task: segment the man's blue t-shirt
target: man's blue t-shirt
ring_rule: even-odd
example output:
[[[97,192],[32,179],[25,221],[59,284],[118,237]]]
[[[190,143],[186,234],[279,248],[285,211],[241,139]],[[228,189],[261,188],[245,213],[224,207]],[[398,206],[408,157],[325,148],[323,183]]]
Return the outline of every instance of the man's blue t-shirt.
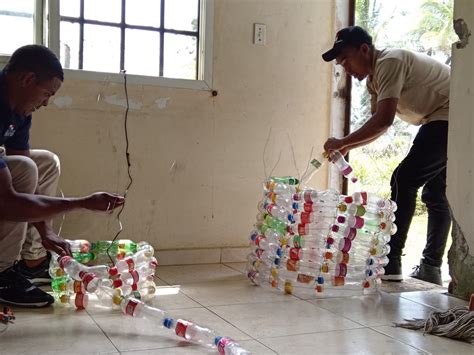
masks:
[[[29,133],[31,126],[31,114],[26,117],[21,116],[11,110],[8,102],[6,80],[6,76],[3,70],[0,73],[0,146],[4,145],[6,149],[25,150],[29,150]],[[7,167],[5,162],[0,156],[0,169]]]

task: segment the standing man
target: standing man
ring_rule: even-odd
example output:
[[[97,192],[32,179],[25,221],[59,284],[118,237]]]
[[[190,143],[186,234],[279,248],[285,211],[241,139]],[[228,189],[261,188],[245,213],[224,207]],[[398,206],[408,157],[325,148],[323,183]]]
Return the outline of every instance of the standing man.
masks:
[[[327,63],[335,59],[337,64],[342,65],[347,73],[358,80],[367,79],[367,87],[372,99],[372,115],[362,127],[342,139],[330,138],[324,144],[325,151],[338,150],[344,155],[352,149],[368,144],[382,135],[392,124],[396,115],[408,123],[421,126],[408,154],[394,171],[391,180],[391,199],[397,203],[398,209],[395,214],[398,231],[391,237],[390,246],[389,262],[385,269],[384,280],[397,281],[403,280],[401,258],[410,225],[414,214],[418,188],[423,187],[422,200],[427,206],[428,218],[427,241],[420,264],[410,276],[429,282],[442,285],[441,270],[442,260],[451,223],[446,191],[447,142],[448,124],[450,68],[425,55],[401,49],[390,49],[378,50],[373,46],[371,37],[362,27],[352,26],[338,31],[333,48],[321,55]]]
[[[59,89],[64,79],[62,67],[56,56],[48,48],[38,45],[29,45],[17,49],[0,75],[0,302],[29,307],[44,307],[54,302],[53,297],[35,286],[32,281],[41,282],[48,277],[49,260],[47,250],[51,250],[61,255],[71,254],[69,244],[54,233],[51,227],[51,220],[53,216],[81,208],[96,211],[109,211],[124,204],[123,197],[107,193],[96,193],[89,196],[77,198],[55,198],[59,177],[59,158],[54,154],[45,150],[30,150],[29,141],[29,132],[32,120],[32,112],[48,104],[50,99]]]

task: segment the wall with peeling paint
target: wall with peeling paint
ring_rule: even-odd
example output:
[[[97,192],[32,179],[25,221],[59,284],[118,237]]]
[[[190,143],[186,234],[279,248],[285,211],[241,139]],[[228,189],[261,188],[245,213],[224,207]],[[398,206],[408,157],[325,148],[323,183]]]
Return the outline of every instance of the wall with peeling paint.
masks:
[[[333,0],[219,0],[215,2],[213,88],[220,93],[214,98],[210,92],[129,84],[130,110],[128,121],[133,182],[122,217],[124,230],[120,237],[150,241],[160,249],[245,246],[257,212],[256,206],[261,196],[265,162],[266,170],[276,175],[301,174],[305,169],[313,146],[313,156],[322,151],[322,145],[328,135],[331,73],[332,67],[321,60],[320,54],[332,44]],[[125,96],[122,84],[95,81],[68,80],[66,74],[66,81],[52,104],[34,115],[32,146],[54,150],[59,154],[62,164],[61,187],[66,195],[82,195],[101,190],[123,193],[128,180],[125,156],[124,117]],[[69,215],[65,218],[62,234],[67,237],[94,240],[113,237],[118,227],[115,218],[81,211]],[[267,24],[267,46],[253,46],[253,23]],[[322,170],[311,182],[315,187],[326,188],[326,172]],[[264,147],[268,134],[269,138],[265,156]]]

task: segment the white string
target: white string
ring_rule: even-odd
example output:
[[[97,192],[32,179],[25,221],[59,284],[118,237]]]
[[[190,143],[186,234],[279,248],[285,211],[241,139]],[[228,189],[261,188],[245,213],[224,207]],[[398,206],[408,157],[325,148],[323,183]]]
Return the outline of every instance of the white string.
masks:
[[[301,179],[301,175],[297,166],[296,158],[294,149],[292,141],[290,136],[288,132],[287,133],[287,137],[289,141],[290,147],[291,149],[294,166],[299,180]]]
[[[301,184],[302,180],[306,175],[310,167],[310,164],[313,156],[314,146],[313,147],[312,145],[310,154],[305,171],[304,170],[303,174],[300,179],[300,184],[298,186]]]
[[[58,231],[57,235],[60,236],[61,236],[62,228],[65,220],[66,214],[64,213],[63,212],[60,225]],[[62,198],[63,198],[64,200],[65,196],[62,189],[59,186],[58,188]]]
[[[264,147],[263,154],[263,163],[265,179],[266,178],[270,177],[267,174],[266,164],[265,157],[266,151],[269,141],[271,135],[272,127],[270,127],[267,137]]]

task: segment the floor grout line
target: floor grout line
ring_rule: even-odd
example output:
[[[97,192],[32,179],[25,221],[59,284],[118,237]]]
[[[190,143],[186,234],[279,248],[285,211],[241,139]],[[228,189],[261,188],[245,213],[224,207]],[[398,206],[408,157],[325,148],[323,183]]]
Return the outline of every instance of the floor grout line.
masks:
[[[419,348],[414,346],[407,342],[402,339],[396,337],[388,334],[386,334],[376,329],[371,326],[372,327],[367,327],[370,329],[382,335],[386,336],[399,342],[409,346],[415,349],[424,352],[422,353],[430,354],[430,352]],[[387,326],[386,324],[385,326]]]

